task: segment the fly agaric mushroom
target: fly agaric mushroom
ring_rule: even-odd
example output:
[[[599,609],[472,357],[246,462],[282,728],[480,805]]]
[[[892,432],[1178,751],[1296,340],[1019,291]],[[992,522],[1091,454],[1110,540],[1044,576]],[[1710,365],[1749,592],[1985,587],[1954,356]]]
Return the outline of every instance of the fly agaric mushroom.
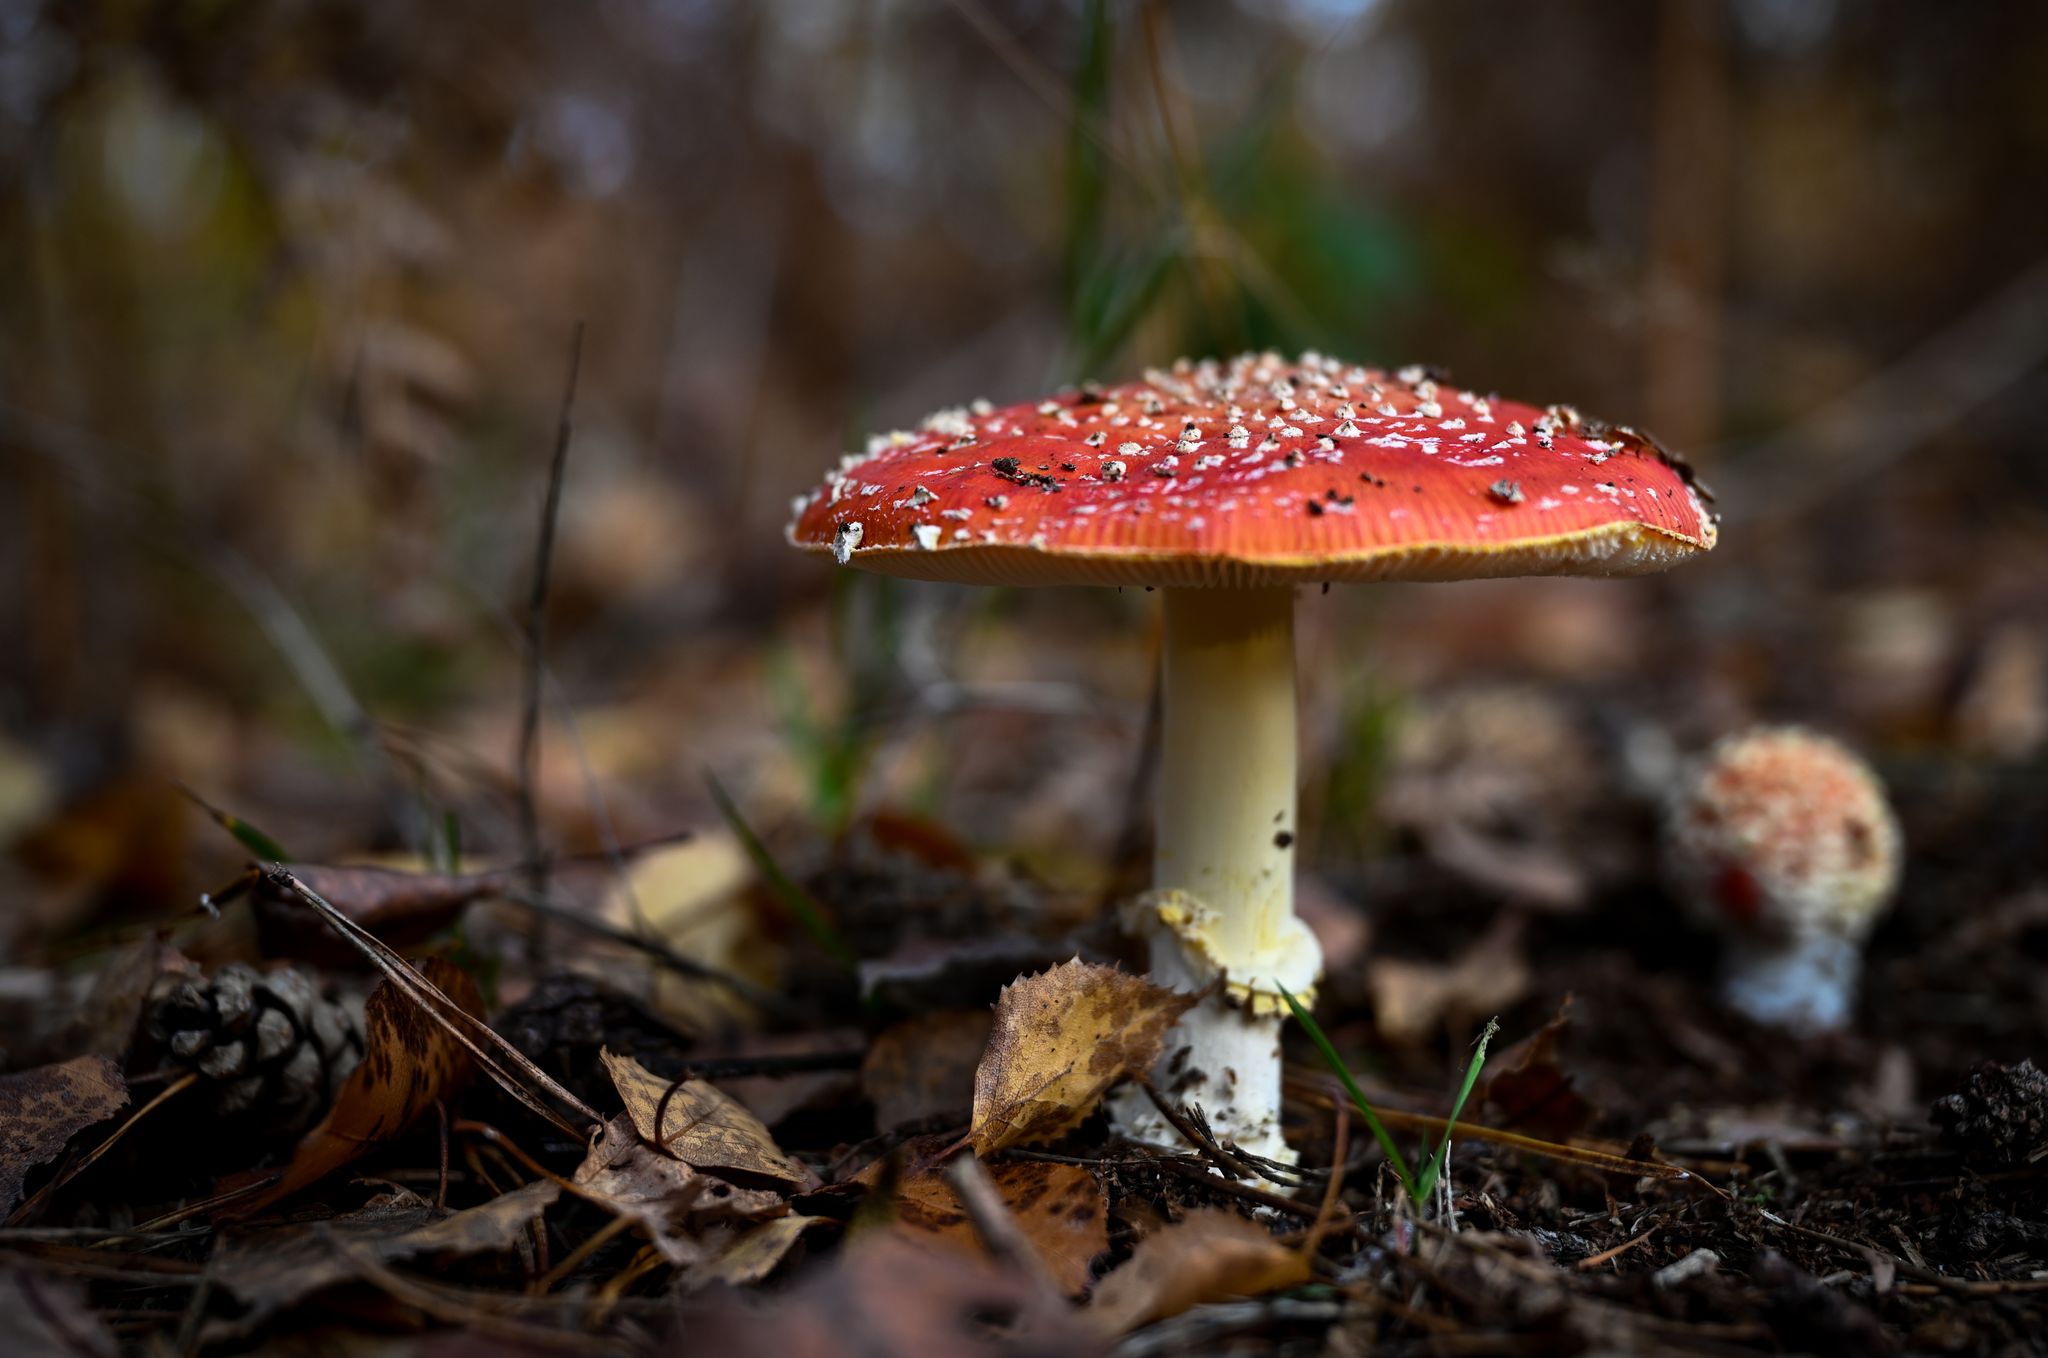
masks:
[[[1567,407],[1536,408],[1449,387],[1419,367],[1392,374],[1305,354],[1298,364],[1270,354],[1176,364],[1127,386],[1081,388],[1038,403],[943,410],[916,431],[879,436],[795,505],[790,542],[846,564],[908,578],[994,585],[1136,585],[1164,587],[1163,721],[1154,889],[1126,914],[1148,941],[1154,980],[1189,992],[1224,983],[1181,1021],[1163,1064],[1175,1094],[1203,1106],[1215,1131],[1256,1155],[1291,1162],[1280,1128],[1281,985],[1307,1000],[1321,968],[1317,942],[1292,909],[1297,747],[1292,594],[1297,584],[1360,580],[1441,580],[1537,574],[1626,575],[1657,571],[1713,546],[1717,530],[1685,468],[1638,433],[1589,421]],[[1123,1130],[1141,1140],[1172,1144],[1172,1128],[1134,1099],[1117,1110]]]
[[[1732,1006],[1759,1022],[1809,1034],[1838,1028],[1848,1019],[1862,945],[1892,897],[1899,869],[1900,833],[1879,779],[1863,760],[1836,741],[1799,727],[1774,727],[1743,732],[1721,739],[1692,767],[1666,811],[1664,864],[1673,885],[1697,918],[1729,940],[1723,963],[1723,995]]]

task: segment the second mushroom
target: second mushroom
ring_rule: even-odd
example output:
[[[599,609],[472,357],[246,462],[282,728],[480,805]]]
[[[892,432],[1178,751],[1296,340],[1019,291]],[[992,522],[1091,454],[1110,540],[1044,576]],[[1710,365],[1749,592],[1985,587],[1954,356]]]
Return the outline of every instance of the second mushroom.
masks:
[[[1164,589],[1163,736],[1153,890],[1126,908],[1125,921],[1147,941],[1154,980],[1181,990],[1214,992],[1183,1019],[1159,1073],[1170,1094],[1202,1107],[1217,1135],[1258,1156],[1291,1163],[1281,1124],[1281,986],[1307,1000],[1320,974],[1320,948],[1293,908],[1297,743],[1293,592],[1302,583],[1651,573],[1713,548],[1717,526],[1685,468],[1631,429],[1601,425],[1564,406],[1539,408],[1451,387],[1418,368],[1389,373],[1318,356],[1249,355],[1226,361],[1180,362],[1139,382],[1000,408],[981,403],[932,415],[918,431],[881,436],[796,503],[790,541],[844,564],[909,578],[989,585],[1143,585]],[[1172,1145],[1178,1135],[1147,1103],[1127,1099],[1115,1109],[1121,1130],[1139,1140]]]

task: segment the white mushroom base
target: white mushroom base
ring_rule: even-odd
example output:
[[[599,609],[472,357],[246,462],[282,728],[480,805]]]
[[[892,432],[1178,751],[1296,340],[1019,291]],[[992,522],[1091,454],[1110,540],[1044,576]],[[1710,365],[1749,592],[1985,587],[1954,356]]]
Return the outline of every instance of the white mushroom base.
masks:
[[[1257,956],[1244,958],[1246,983],[1227,979],[1210,946],[1217,913],[1181,892],[1153,892],[1125,907],[1125,927],[1149,940],[1152,981],[1181,992],[1211,991],[1175,1026],[1152,1080],[1163,1096],[1200,1109],[1218,1141],[1286,1165],[1298,1158],[1281,1133],[1281,1036],[1286,1010],[1275,983],[1286,986],[1304,1005],[1311,1003],[1321,964],[1320,948],[1309,928],[1289,915]],[[1184,1141],[1141,1088],[1131,1086],[1113,1096],[1109,1105],[1117,1129],[1132,1140],[1180,1150]]]
[[[1732,943],[1723,960],[1721,994],[1731,1007],[1760,1023],[1807,1035],[1837,1030],[1847,1025],[1853,1007],[1861,952],[1860,943],[1833,933],[1819,933],[1773,945],[1745,942]]]

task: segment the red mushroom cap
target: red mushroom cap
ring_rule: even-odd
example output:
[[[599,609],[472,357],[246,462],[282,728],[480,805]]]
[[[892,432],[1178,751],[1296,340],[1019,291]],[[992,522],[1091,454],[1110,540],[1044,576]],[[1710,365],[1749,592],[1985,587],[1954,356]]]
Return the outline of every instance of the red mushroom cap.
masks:
[[[1298,364],[1270,354],[1178,364],[1134,384],[1069,392],[1037,404],[948,410],[929,417],[920,431],[879,436],[795,506],[791,543],[872,570],[914,578],[993,584],[1275,585],[1316,580],[1447,579],[1542,574],[1625,575],[1658,571],[1715,545],[1716,525],[1687,469],[1635,430],[1603,425],[1561,405],[1543,409],[1452,388],[1414,367],[1392,374],[1305,354]]]

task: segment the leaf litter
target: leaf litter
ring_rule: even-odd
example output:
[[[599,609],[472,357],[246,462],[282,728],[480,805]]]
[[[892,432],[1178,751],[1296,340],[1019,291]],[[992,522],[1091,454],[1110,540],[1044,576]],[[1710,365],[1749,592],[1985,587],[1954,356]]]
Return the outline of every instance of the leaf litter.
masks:
[[[118,1064],[106,1057],[89,1055],[0,1077],[0,1213],[14,1210],[29,1174],[59,1153],[76,1133],[111,1116],[129,1103],[129,1091]]]
[[[297,1192],[405,1132],[438,1103],[452,1098],[473,1070],[469,1053],[422,1009],[387,980],[365,1002],[365,1051],[325,1117],[300,1143],[280,1178],[231,1210],[237,1215],[251,1215]],[[472,979],[445,959],[429,958],[420,964],[420,974],[467,1013],[481,1017],[484,1003]]]
[[[992,976],[993,959],[1032,949],[974,944],[979,906],[957,915],[957,939],[875,927],[889,879],[866,868],[855,896],[844,860],[794,875],[870,956],[904,958],[908,983],[857,990],[840,968],[783,973],[781,956],[716,955],[756,977],[821,977],[801,1005],[669,1008],[637,968],[667,969],[659,954],[581,931],[528,978],[515,934],[494,936],[514,989],[488,1029],[486,1007],[445,956],[408,967],[355,918],[350,950],[386,978],[368,1012],[368,1048],[313,1134],[268,1142],[195,1090],[115,1144],[108,1116],[46,1133],[28,1187],[112,1143],[112,1151],[35,1220],[0,1237],[12,1260],[73,1281],[38,1295],[92,1353],[101,1316],[130,1332],[189,1333],[209,1347],[250,1346],[285,1329],[387,1323],[623,1353],[673,1326],[734,1354],[1210,1352],[1227,1347],[1523,1347],[1542,1335],[1567,1348],[1721,1353],[1771,1346],[1879,1352],[1905,1332],[1926,1348],[1978,1353],[1988,1298],[2023,1318],[2041,1289],[2038,1075],[2016,1062],[1983,1064],[1940,1105],[1941,1136],[1772,1106],[1776,1090],[1868,1084],[1872,1048],[1795,1050],[1715,1016],[1702,982],[1587,955],[1570,915],[1469,910],[1459,927],[1477,946],[1428,951],[1424,890],[1377,901],[1375,950],[1416,960],[1405,992],[1369,963],[1332,977],[1316,1015],[1395,1139],[1451,1150],[1436,1191],[1414,1201],[1391,1189],[1361,1128],[1339,1135],[1331,1084],[1306,1040],[1289,1041],[1288,1131],[1302,1164],[1266,1167],[1281,1193],[1220,1175],[1211,1159],[1120,1143],[1096,1115],[1108,1090],[1152,1066],[1187,998],[1073,951],[1085,939],[1053,930],[1030,943],[1074,960]],[[273,960],[151,950],[107,956],[108,1015],[72,1037],[129,1058],[96,1069],[160,1084],[183,1068],[105,1034],[150,1035],[134,1006],[161,969],[232,998],[195,1052],[260,1101],[281,1021],[297,1041],[322,1040]],[[247,1161],[287,1173],[259,1199],[214,1205],[194,1145],[246,1139]],[[759,899],[719,883],[678,938],[730,937],[772,950],[782,906],[730,929],[702,911],[754,911]],[[473,958],[504,923],[481,894],[459,928],[419,940]],[[1461,1092],[1473,1015],[1496,1001],[1507,1011],[1502,1046]],[[1986,965],[1980,948],[1891,962],[1957,977]],[[485,1061],[531,1099],[506,1099],[463,1072]],[[236,1028],[242,995],[296,1015]],[[803,1098],[775,1096],[829,1066],[837,1075]],[[345,894],[368,888],[325,876],[299,886]],[[269,874],[275,906],[305,898]],[[949,862],[948,893],[976,876]]]

